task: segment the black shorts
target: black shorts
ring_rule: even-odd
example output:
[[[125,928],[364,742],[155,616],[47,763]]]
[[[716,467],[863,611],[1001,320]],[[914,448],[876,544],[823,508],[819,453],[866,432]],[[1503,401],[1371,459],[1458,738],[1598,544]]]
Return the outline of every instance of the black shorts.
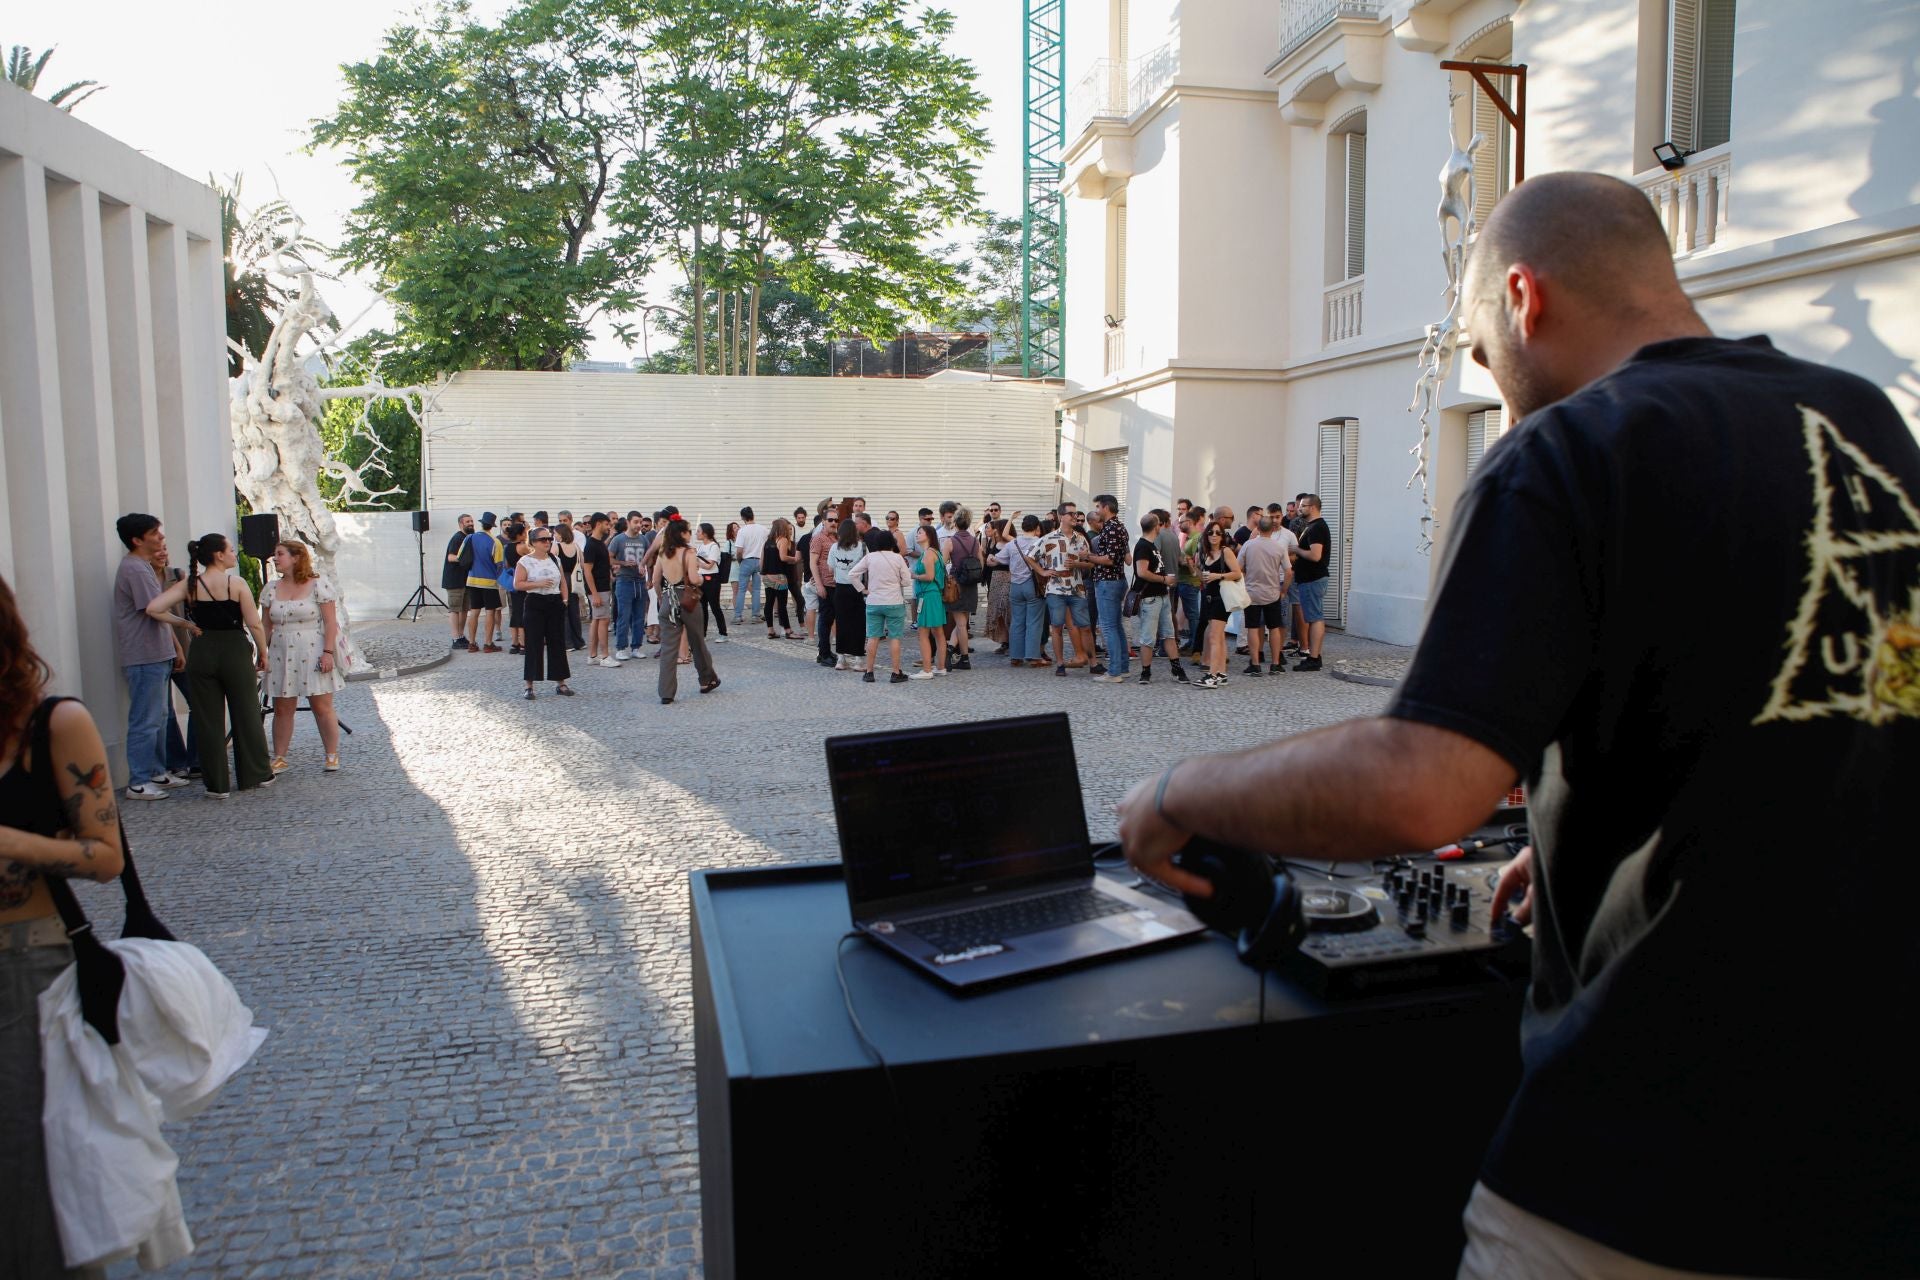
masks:
[[[1254,628],[1286,629],[1287,625],[1287,607],[1284,596],[1280,599],[1265,605],[1251,605],[1244,611],[1245,627]]]
[[[497,588],[468,586],[466,596],[466,607],[469,611],[480,610],[498,610],[501,606],[500,596]]]

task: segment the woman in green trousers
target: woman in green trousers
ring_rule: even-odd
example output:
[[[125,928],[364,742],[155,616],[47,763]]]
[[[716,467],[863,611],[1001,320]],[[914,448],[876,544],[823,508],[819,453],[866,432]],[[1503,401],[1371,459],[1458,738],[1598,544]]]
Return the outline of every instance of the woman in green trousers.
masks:
[[[158,595],[147,607],[148,616],[188,630],[195,637],[188,649],[186,668],[188,692],[206,791],[224,799],[232,788],[225,743],[229,719],[240,790],[270,785],[274,779],[263,727],[257,672],[265,670],[267,646],[261,622],[248,584],[234,572],[238,552],[225,536],[214,532],[188,544],[188,553],[197,570]],[[169,611],[184,598],[187,608],[184,620]],[[248,645],[246,631],[253,633],[253,646]]]

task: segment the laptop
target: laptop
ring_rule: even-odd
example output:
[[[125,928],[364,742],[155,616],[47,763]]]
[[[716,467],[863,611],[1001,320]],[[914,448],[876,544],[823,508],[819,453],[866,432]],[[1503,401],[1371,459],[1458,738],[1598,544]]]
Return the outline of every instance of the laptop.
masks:
[[[1053,714],[832,737],[825,744],[853,924],[864,935],[950,987],[968,988],[1150,947],[1203,932],[1202,922],[1170,901],[1126,888],[1096,874],[1067,715]]]

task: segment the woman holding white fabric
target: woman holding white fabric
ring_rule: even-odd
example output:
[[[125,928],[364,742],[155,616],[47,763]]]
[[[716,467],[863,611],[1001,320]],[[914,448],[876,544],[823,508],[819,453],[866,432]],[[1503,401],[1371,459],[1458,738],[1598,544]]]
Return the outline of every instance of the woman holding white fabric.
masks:
[[[66,1268],[48,1183],[42,1114],[44,1090],[38,995],[73,962],[73,953],[47,885],[49,875],[109,882],[121,871],[123,857],[114,792],[101,735],[83,704],[73,699],[43,701],[51,671],[32,649],[10,587],[0,579],[0,762],[0,889],[0,1087],[0,1225],[0,1276],[30,1278],[99,1275],[99,1270]],[[35,717],[50,716],[49,758],[57,789],[57,803],[35,776],[31,747]]]

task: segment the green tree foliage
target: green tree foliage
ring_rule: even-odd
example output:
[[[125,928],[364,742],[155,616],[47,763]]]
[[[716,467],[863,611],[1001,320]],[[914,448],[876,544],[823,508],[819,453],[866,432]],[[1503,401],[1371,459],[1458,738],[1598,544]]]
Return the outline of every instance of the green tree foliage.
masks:
[[[991,334],[989,349],[966,354],[953,362],[955,368],[983,368],[1020,365],[1021,221],[1017,218],[989,216],[983,229],[974,237],[970,254],[955,263],[966,287],[963,298],[940,317],[939,328]]]
[[[399,332],[375,340],[393,353],[386,367],[407,380],[467,368],[561,370],[581,352],[596,315],[625,315],[638,299],[633,286],[648,265],[632,237],[598,235],[605,201],[628,150],[629,124],[608,98],[625,73],[584,5],[548,0],[522,2],[495,26],[478,22],[462,0],[434,9],[423,25],[393,28],[379,58],[344,67],[348,92],[333,116],[314,123],[314,144],[339,148],[366,197],[349,216],[342,253],[351,267],[373,270],[395,305]]]
[[[833,330],[827,314],[812,300],[787,285],[776,269],[762,290],[755,372],[765,376],[824,376],[829,373]],[[653,330],[678,343],[636,362],[637,371],[647,373],[690,373],[693,367],[691,337],[692,287],[683,283],[672,290],[673,310],[661,312]]]
[[[353,213],[342,249],[351,266],[373,269],[396,303],[397,333],[379,336],[395,375],[408,380],[464,368],[565,369],[600,316],[630,342],[641,282],[655,259],[667,260],[692,286],[680,305],[649,308],[691,331],[691,372],[744,373],[808,367],[807,338],[759,351],[763,313],[778,309],[775,332],[829,318],[835,329],[886,332],[948,306],[964,285],[955,263],[928,247],[929,234],[977,215],[976,162],[986,148],[973,66],[942,48],[953,18],[916,0],[521,0],[495,24],[478,21],[464,0],[444,0],[420,21],[390,30],[380,57],[345,68],[348,91],[333,116],[315,123],[314,145],[339,148],[366,197]]]
[[[10,49],[5,68],[7,81],[31,93],[35,91],[39,80],[55,50],[50,48],[39,53],[37,58],[27,45],[14,45]],[[50,104],[70,113],[83,101],[106,87],[93,80],[82,80],[70,84],[51,94],[47,99]]]
[[[404,404],[389,398],[372,399],[342,398],[327,402],[325,415],[318,428],[328,457],[358,468],[378,451],[379,465],[387,477],[382,486],[400,490],[381,499],[390,510],[415,510],[420,508],[421,482],[421,443],[419,426]],[[350,347],[326,383],[337,387],[364,384],[374,351],[372,343],[364,339]],[[349,505],[340,501],[340,480],[323,472],[317,479],[321,493],[331,509],[345,509]]]
[[[838,329],[893,332],[910,316],[933,314],[960,290],[954,265],[926,246],[928,230],[972,218],[979,207],[974,163],[987,149],[978,119],[985,107],[971,64],[942,48],[953,18],[938,9],[915,14],[910,0],[619,0],[637,74],[627,102],[649,143],[621,176],[614,216],[641,238],[658,245],[690,282],[694,371],[751,374],[761,371],[753,340],[775,281],[815,305]]]

